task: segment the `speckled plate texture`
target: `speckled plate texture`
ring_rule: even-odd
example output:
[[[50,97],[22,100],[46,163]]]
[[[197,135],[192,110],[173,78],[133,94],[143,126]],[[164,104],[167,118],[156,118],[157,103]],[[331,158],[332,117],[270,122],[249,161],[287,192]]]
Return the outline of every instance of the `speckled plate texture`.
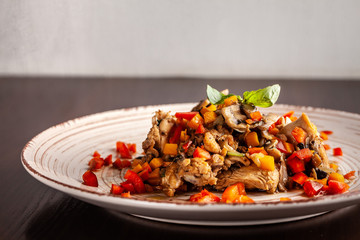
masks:
[[[276,105],[267,109],[260,109],[265,113],[271,112],[281,115],[293,109],[297,117],[303,112],[309,115],[312,122],[316,124],[319,130],[330,130],[334,132],[326,142],[332,147],[341,147],[344,154],[340,157],[333,156],[332,149],[328,151],[329,160],[338,164],[341,172],[346,173],[352,170],[356,171],[356,178],[350,182],[350,191],[344,194],[309,198],[303,195],[301,191],[291,191],[284,193],[270,194],[249,192],[248,195],[255,200],[255,204],[194,204],[186,201],[192,193],[169,198],[159,193],[135,195],[131,198],[124,198],[109,194],[112,182],[118,184],[123,181],[124,170],[120,171],[111,167],[106,167],[96,172],[99,182],[99,187],[89,187],[82,184],[82,174],[87,170],[89,161],[95,149],[104,156],[111,154],[116,155],[115,148],[116,141],[122,141],[137,144],[137,149],[141,153],[141,143],[145,138],[151,126],[151,118],[158,109],[174,113],[180,111],[189,111],[196,103],[150,106],[116,110],[91,115],[75,119],[52,127],[42,132],[26,144],[21,155],[22,164],[30,175],[46,185],[89,203],[103,207],[115,213],[121,212],[154,220],[176,223],[204,225],[248,225],[274,223],[296,220],[318,215],[333,210],[360,203],[360,182],[359,178],[360,160],[360,115],[346,112],[318,108],[282,105]],[[279,202],[280,197],[289,197],[293,201],[285,202]]]

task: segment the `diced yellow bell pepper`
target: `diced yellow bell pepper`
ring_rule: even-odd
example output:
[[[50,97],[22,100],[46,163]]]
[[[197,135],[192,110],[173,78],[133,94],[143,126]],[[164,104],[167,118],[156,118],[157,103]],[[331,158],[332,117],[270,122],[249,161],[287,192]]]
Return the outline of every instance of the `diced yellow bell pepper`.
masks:
[[[138,164],[131,170],[136,173],[137,173],[141,171],[142,170],[143,170],[142,166],[139,164]]]
[[[344,182],[344,176],[338,173],[334,172],[332,174],[331,172],[328,178],[328,180],[335,180],[340,182]]]
[[[237,103],[238,102],[238,98],[235,96],[231,96],[227,98],[224,100],[224,102],[225,106],[229,106]]]
[[[166,144],[165,145],[163,151],[164,154],[169,155],[175,155],[177,154],[177,150],[178,146],[177,144],[172,144],[168,143]]]
[[[205,124],[208,124],[214,122],[217,117],[217,114],[214,112],[207,112],[202,116],[204,116],[204,120]]]
[[[217,110],[217,107],[215,105],[211,104],[211,105],[207,107],[203,107],[200,111],[203,116],[206,112],[213,112]]]
[[[187,124],[189,127],[196,130],[200,124],[203,124],[204,122],[203,118],[199,115],[201,114],[196,114]]]
[[[273,171],[275,168],[274,157],[269,155],[264,155],[263,157],[259,158],[261,165],[260,163],[260,168],[264,170]]]
[[[152,170],[153,170],[160,167],[161,165],[162,167],[163,161],[161,158],[153,158],[150,162],[149,164]]]
[[[250,133],[246,135],[245,140],[245,141],[249,148],[250,147],[255,147],[259,145],[259,141],[258,136],[256,132],[250,132]]]
[[[333,163],[331,163],[329,164],[330,168],[334,169],[336,172],[338,169],[338,165]]]

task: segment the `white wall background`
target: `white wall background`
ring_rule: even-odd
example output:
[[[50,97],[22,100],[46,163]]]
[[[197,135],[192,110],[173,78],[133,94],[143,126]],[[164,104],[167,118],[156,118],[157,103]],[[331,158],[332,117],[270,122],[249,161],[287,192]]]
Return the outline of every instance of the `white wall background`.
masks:
[[[289,77],[360,78],[360,1],[334,0],[237,0],[61,0],[2,0],[0,4],[0,75],[19,74],[101,75],[112,76],[195,76],[236,77]]]

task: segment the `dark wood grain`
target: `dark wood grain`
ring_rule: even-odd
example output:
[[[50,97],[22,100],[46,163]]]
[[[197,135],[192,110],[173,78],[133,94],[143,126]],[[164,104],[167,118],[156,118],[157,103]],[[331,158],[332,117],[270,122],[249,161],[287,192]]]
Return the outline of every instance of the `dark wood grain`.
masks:
[[[207,83],[219,89],[228,88],[235,93],[267,86],[274,83],[281,83],[282,91],[278,103],[322,107],[360,113],[360,81],[265,80],[205,79],[181,78],[116,78],[0,77],[0,108],[1,112],[0,137],[1,160],[0,175],[0,239],[98,239],[102,238],[141,239],[149,238],[164,239],[223,239],[237,238],[252,239],[338,239],[360,239],[360,209],[358,205],[328,213],[318,217],[290,223],[245,227],[205,227],[178,225],[154,222],[126,215],[114,215],[106,210],[83,202],[48,187],[32,178],[23,168],[20,161],[20,153],[25,143],[40,132],[51,126],[76,117],[108,110],[145,105],[196,101],[204,97]]]

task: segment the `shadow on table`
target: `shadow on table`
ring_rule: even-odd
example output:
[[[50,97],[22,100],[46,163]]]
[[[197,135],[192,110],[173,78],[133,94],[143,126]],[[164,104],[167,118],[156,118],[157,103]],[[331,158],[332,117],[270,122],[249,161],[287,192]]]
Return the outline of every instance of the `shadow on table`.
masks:
[[[67,197],[58,203],[41,210],[30,222],[26,230],[26,239],[109,239],[115,237],[121,239],[180,239],[184,240],[197,239],[228,239],[232,238],[257,239],[289,239],[293,240],[300,239],[355,239],[360,233],[359,223],[351,220],[356,218],[360,213],[360,206],[357,205],[334,211],[320,216],[298,221],[279,224],[275,224],[254,226],[220,227],[214,227],[182,225],[171,224],[147,220],[124,214],[113,214],[106,210],[77,200],[73,198]]]

